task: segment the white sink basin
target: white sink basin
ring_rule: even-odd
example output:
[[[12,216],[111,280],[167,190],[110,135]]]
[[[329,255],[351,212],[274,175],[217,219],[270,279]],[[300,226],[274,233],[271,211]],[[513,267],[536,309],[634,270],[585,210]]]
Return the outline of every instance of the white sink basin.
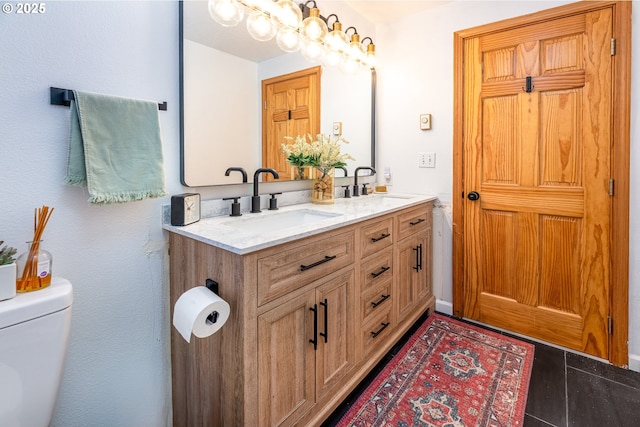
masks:
[[[325,212],[308,209],[301,209],[284,212],[265,214],[246,214],[246,217],[240,218],[222,223],[223,225],[238,229],[240,231],[255,233],[268,234],[286,229],[298,227],[309,224],[313,224],[339,216],[342,214]]]

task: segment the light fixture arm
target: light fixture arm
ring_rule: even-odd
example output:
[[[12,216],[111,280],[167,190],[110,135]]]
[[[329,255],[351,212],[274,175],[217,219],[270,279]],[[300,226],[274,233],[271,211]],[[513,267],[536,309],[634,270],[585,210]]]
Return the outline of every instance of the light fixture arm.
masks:
[[[353,26],[349,26],[351,27],[346,28],[344,31],[345,34],[349,36],[349,35],[348,31],[352,29],[353,29],[353,34],[351,35],[356,34],[358,34],[357,29]]]
[[[331,25],[330,29],[331,27],[333,30],[333,24],[337,23],[336,22],[340,22],[338,16],[335,14],[329,14],[326,19],[324,19],[328,27]],[[329,20],[333,17],[335,17],[335,21],[334,20],[332,24],[330,24]],[[322,16],[321,17],[322,19]]]

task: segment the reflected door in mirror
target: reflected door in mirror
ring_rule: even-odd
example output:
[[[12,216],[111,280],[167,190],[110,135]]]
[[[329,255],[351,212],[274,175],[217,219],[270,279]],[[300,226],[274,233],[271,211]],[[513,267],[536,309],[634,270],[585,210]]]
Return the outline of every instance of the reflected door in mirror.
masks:
[[[320,94],[321,68],[320,66],[264,80],[262,84],[263,110],[262,118],[263,126],[262,157],[263,161],[262,166],[275,169],[282,180],[290,180],[295,178],[295,168],[286,161],[286,157],[281,148],[282,144],[290,144],[294,142],[284,138],[310,134],[314,136],[320,132]],[[269,176],[264,176],[268,181],[273,179]]]

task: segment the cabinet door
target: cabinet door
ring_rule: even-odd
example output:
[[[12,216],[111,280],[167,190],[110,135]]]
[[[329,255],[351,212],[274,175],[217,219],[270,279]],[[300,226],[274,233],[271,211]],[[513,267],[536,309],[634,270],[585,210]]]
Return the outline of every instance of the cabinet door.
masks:
[[[258,386],[259,426],[277,426],[284,422],[295,421],[315,404],[315,352],[313,344],[308,340],[313,339],[313,331],[314,312],[310,310],[315,304],[315,293],[311,291],[258,317]]]
[[[426,262],[429,249],[430,251],[429,240],[424,232],[416,236],[407,238],[399,243],[397,252],[398,256],[397,269],[396,291],[394,297],[398,325],[410,313],[418,302],[420,298],[426,296],[430,289],[429,282],[426,275],[430,274],[429,267]]]
[[[433,272],[432,267],[432,234],[431,225],[429,224],[425,233],[420,236],[422,247],[422,272],[423,280],[416,282],[416,292],[418,301],[423,302],[432,296],[432,276]]]
[[[332,279],[316,288],[316,301],[318,309],[318,348],[316,354],[316,372],[317,394],[318,399],[336,387],[333,386],[340,386],[342,380],[353,366],[355,361],[354,321],[356,306],[354,298],[354,272],[351,270]]]

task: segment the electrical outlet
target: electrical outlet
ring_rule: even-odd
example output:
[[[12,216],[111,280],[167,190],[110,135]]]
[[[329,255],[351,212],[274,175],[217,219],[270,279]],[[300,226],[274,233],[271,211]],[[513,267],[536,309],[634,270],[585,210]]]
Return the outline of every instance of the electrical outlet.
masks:
[[[384,171],[383,178],[384,176],[384,184],[387,186],[392,186],[392,180],[391,167],[389,166],[385,166]]]
[[[418,162],[418,166],[421,168],[435,168],[435,156],[436,158],[435,152],[420,152],[419,155]]]

